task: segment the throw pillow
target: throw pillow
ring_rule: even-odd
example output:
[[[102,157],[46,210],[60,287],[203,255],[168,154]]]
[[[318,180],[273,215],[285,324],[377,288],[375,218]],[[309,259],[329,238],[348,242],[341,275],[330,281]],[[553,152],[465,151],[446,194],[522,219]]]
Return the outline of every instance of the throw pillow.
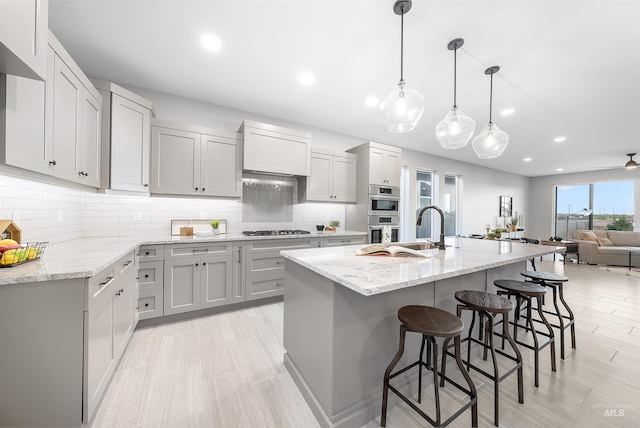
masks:
[[[593,231],[582,231],[581,234],[580,239],[582,240],[594,242],[598,243],[598,238]]]
[[[599,246],[613,246],[613,244],[611,240],[607,238],[597,238],[597,239]]]

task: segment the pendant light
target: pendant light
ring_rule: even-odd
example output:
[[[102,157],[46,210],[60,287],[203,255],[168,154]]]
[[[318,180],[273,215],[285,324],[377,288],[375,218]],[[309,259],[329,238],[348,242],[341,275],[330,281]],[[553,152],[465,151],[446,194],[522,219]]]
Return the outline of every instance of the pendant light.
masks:
[[[630,159],[625,165],[625,169],[627,169],[629,170],[637,168],[638,165],[636,161],[633,160],[633,156],[637,155],[635,154],[637,153],[630,153],[626,155],[630,157]]]
[[[492,102],[493,80],[493,75],[500,70],[500,66],[493,66],[485,69],[485,75],[491,75],[490,98],[490,109],[489,122],[480,133],[473,139],[472,146],[479,158],[484,159],[489,159],[499,157],[503,152],[507,146],[509,141],[509,137],[507,133],[499,129],[496,125],[492,123]]]
[[[444,149],[457,149],[465,146],[471,138],[476,126],[475,121],[458,109],[456,101],[456,94],[457,84],[456,80],[457,62],[457,49],[463,46],[465,40],[461,38],[457,38],[449,42],[447,48],[454,51],[454,90],[453,107],[441,122],[436,126],[435,133],[437,138]]]
[[[400,68],[401,74],[397,89],[394,89],[382,102],[380,107],[384,115],[384,120],[386,125],[390,132],[397,133],[401,133],[410,131],[414,129],[423,112],[425,102],[423,96],[417,91],[405,88],[405,83],[403,77],[403,20],[404,16],[411,8],[412,4],[411,0],[397,0],[394,5],[394,13],[401,16],[401,61]]]

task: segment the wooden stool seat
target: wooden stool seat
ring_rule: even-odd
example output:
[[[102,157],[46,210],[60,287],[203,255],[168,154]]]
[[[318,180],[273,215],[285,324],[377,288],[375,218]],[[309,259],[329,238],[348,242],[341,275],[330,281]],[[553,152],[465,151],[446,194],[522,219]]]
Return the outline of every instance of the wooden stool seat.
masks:
[[[462,320],[453,314],[437,308],[414,305],[409,305],[401,308],[398,312],[398,319],[411,331],[420,333],[434,337],[449,337],[459,335],[465,326]]]
[[[423,418],[432,425],[438,427],[447,425],[470,407],[472,427],[478,427],[477,402],[477,392],[469,373],[464,367],[460,354],[460,335],[465,326],[460,318],[450,313],[434,307],[414,305],[403,306],[398,311],[398,317],[401,322],[399,346],[396,354],[386,369],[383,380],[383,393],[380,423],[382,427],[386,426],[388,395],[389,391],[393,392]],[[402,393],[389,381],[416,366],[418,367],[418,391],[417,402],[421,404],[422,388],[422,373],[423,367],[433,373],[433,379],[435,406],[435,418],[430,417],[409,398]],[[453,338],[455,350],[454,355],[458,367],[467,384],[467,388],[463,387],[445,376],[444,367],[441,373],[438,367],[438,344],[435,337],[446,338],[447,342]],[[461,407],[444,421],[442,420],[439,389],[445,379],[469,396],[469,401]],[[419,360],[399,370],[392,371],[404,355],[406,332],[420,333],[422,337]],[[424,357],[426,346],[426,362]]]
[[[534,271],[525,271],[520,273],[521,275],[535,280],[549,282],[566,282],[570,279],[563,275],[554,272]]]
[[[493,282],[495,286],[499,288],[515,293],[521,294],[530,297],[541,297],[547,292],[545,287],[535,283],[515,280],[497,280]]]
[[[514,303],[508,299],[495,294],[478,291],[465,290],[455,292],[455,299],[462,303],[471,309],[503,314],[510,312],[515,307]]]

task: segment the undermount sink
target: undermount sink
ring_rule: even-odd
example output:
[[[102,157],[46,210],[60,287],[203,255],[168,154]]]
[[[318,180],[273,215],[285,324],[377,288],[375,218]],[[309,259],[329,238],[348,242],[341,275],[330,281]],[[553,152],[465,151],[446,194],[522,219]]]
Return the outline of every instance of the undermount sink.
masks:
[[[398,246],[410,249],[417,250],[426,250],[438,248],[437,243],[426,241],[417,241],[419,242],[399,243],[393,243],[388,245]]]

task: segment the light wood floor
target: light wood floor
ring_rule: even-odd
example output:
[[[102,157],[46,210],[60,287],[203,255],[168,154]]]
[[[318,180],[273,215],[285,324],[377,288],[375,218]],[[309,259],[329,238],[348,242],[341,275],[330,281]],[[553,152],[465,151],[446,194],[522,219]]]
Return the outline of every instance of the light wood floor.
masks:
[[[137,330],[116,373],[93,424],[92,428],[157,427],[289,427],[294,428],[319,427],[315,419],[283,365],[282,328],[282,302],[212,316]],[[565,287],[565,297],[576,314],[577,350],[572,350],[567,336],[567,358],[561,361],[559,346],[557,372],[551,372],[548,348],[541,354],[540,388],[533,387],[533,352],[523,348],[525,403],[517,403],[515,376],[510,376],[500,386],[500,427],[640,427],[640,278],[591,266],[544,259],[538,269],[563,273],[571,279]],[[472,370],[472,376],[479,392],[479,426],[493,427],[493,386]],[[430,426],[403,403],[389,410],[387,426],[391,428]],[[453,409],[463,396],[452,387],[446,387],[443,399],[444,409]],[[450,426],[470,427],[470,412],[465,412]],[[431,389],[425,386],[423,404],[429,413]],[[379,427],[379,417],[367,423],[363,428]]]

